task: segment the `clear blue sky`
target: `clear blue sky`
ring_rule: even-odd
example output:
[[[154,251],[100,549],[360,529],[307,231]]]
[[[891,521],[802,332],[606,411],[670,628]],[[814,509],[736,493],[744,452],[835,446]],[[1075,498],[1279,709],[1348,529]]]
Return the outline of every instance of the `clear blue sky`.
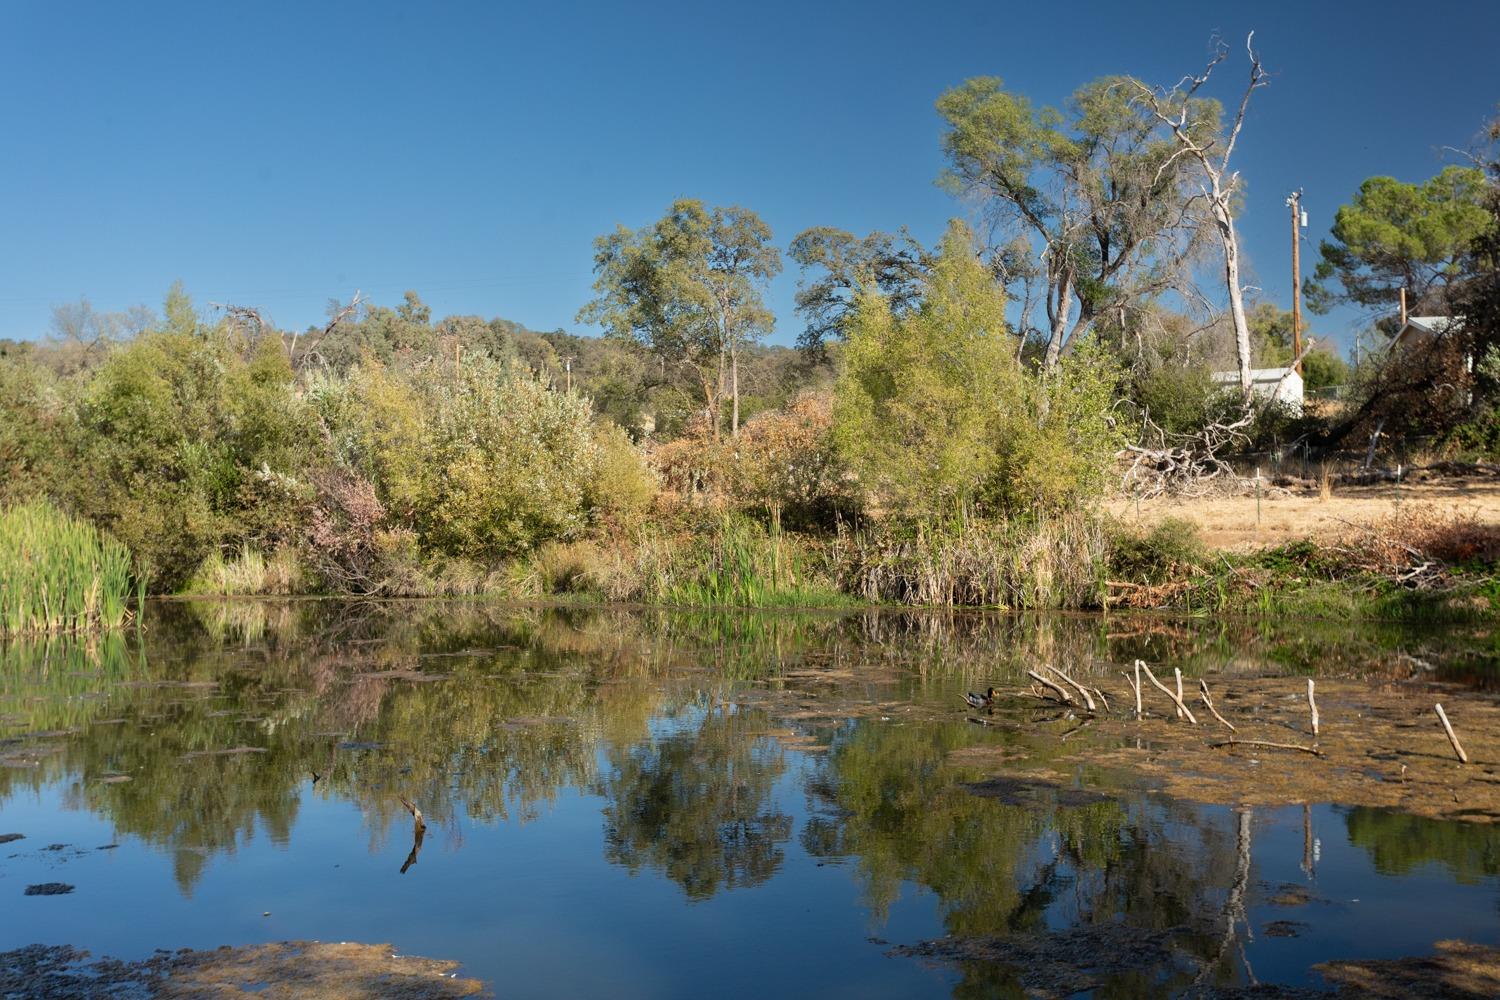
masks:
[[[283,327],[320,320],[327,300],[360,289],[380,303],[415,287],[438,314],[502,315],[539,329],[567,328],[590,293],[590,239],[617,224],[648,224],[678,195],[745,205],[763,214],[782,245],[804,227],[826,223],[859,232],[907,225],[928,243],[961,207],[932,184],[942,165],[934,98],[971,75],[998,75],[1039,102],[1058,102],[1084,80],[1124,72],[1167,83],[1202,66],[1215,30],[1234,45],[1216,93],[1236,96],[1245,70],[1241,41],[1250,27],[1274,82],[1256,97],[1239,161],[1250,191],[1242,224],[1256,282],[1280,302],[1289,294],[1286,192],[1305,187],[1313,250],[1337,207],[1371,173],[1421,180],[1445,163],[1444,144],[1467,146],[1500,99],[1500,3],[1153,3],[1145,15],[1122,3],[586,3],[69,3],[5,0],[0,14],[0,338],[45,333],[52,305],[86,295],[102,310],[158,303],[176,277],[197,300],[260,304]],[[772,289],[781,343],[796,338],[793,268]],[[1339,323],[1321,319],[1314,328],[1344,337]]]

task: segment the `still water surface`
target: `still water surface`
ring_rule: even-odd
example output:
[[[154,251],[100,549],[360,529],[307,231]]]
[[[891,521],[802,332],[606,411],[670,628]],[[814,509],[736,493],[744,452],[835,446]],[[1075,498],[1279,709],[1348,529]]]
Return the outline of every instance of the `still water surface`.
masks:
[[[1444,937],[1500,945],[1500,834],[1491,826],[1436,821],[1331,803],[1245,811],[1173,800],[1127,781],[1079,773],[1078,789],[1029,787],[999,797],[973,793],[983,774],[953,752],[1016,736],[966,723],[959,696],[1041,659],[1066,665],[1143,656],[1188,670],[1378,671],[1393,656],[1416,651],[1446,675],[1489,685],[1494,661],[1485,635],[1426,636],[1387,629],[1213,627],[1156,620],[869,615],[700,615],[605,609],[301,602],[168,604],[153,608],[145,632],[119,640],[5,648],[0,683],[0,833],[25,835],[0,847],[0,949],[62,942],[127,959],[158,949],[301,939],[391,942],[400,952],[455,959],[506,996],[1023,996],[1016,966],[944,950],[943,940],[1041,941],[1050,950],[1138,947],[1147,958],[1108,977],[1098,996],[1162,996],[1199,983],[1321,985],[1314,962],[1423,955]],[[418,851],[402,797],[419,805],[429,824]],[[47,881],[77,886],[69,895],[23,897],[24,887]]]

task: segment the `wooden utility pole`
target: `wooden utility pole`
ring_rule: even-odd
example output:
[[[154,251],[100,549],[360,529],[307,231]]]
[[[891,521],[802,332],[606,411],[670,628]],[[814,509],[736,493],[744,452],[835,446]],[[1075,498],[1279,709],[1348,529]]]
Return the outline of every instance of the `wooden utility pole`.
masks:
[[[1287,200],[1291,215],[1293,298],[1292,312],[1294,367],[1300,376],[1302,368],[1301,358],[1302,352],[1301,321],[1300,266],[1301,190],[1291,193]]]

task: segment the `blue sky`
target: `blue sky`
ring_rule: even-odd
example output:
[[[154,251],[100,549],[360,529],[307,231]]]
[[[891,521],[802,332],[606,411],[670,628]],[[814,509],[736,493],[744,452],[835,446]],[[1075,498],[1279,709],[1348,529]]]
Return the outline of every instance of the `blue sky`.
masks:
[[[568,328],[590,293],[591,238],[617,224],[649,224],[679,195],[758,210],[783,244],[804,227],[825,223],[862,233],[906,225],[929,244],[961,207],[932,183],[943,166],[933,102],[944,89],[974,75],[998,75],[1039,102],[1059,102],[1081,82],[1115,72],[1168,83],[1202,66],[1216,30],[1235,46],[1215,93],[1235,98],[1245,72],[1241,42],[1251,27],[1273,83],[1257,95],[1238,160],[1249,187],[1242,227],[1256,285],[1284,304],[1290,291],[1285,193],[1302,186],[1311,222],[1305,260],[1342,202],[1372,173],[1421,180],[1452,160],[1442,145],[1467,146],[1500,100],[1500,3],[1154,3],[1146,14],[1122,3],[533,4],[69,3],[5,0],[0,18],[0,338],[45,333],[51,306],[87,295],[101,310],[159,301],[177,277],[197,300],[260,304],[283,327],[320,320],[328,299],[359,290],[381,303],[415,287],[437,313],[501,315],[539,329]],[[793,267],[772,288],[780,343],[796,338]],[[1312,324],[1346,341],[1344,315]]]

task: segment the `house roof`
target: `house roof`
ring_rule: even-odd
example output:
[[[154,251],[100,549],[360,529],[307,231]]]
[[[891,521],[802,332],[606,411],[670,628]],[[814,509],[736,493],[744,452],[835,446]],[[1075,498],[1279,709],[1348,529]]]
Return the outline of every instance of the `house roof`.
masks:
[[[1455,326],[1455,320],[1452,316],[1408,316],[1405,323],[1387,345],[1387,350],[1393,350],[1411,333],[1424,334],[1434,337],[1441,336]]]
[[[1281,368],[1251,369],[1251,382],[1276,382],[1286,377],[1289,382],[1293,378],[1301,379],[1299,375],[1288,368]],[[1236,371],[1222,371],[1212,373],[1212,379],[1217,382],[1237,382],[1240,374]]]

